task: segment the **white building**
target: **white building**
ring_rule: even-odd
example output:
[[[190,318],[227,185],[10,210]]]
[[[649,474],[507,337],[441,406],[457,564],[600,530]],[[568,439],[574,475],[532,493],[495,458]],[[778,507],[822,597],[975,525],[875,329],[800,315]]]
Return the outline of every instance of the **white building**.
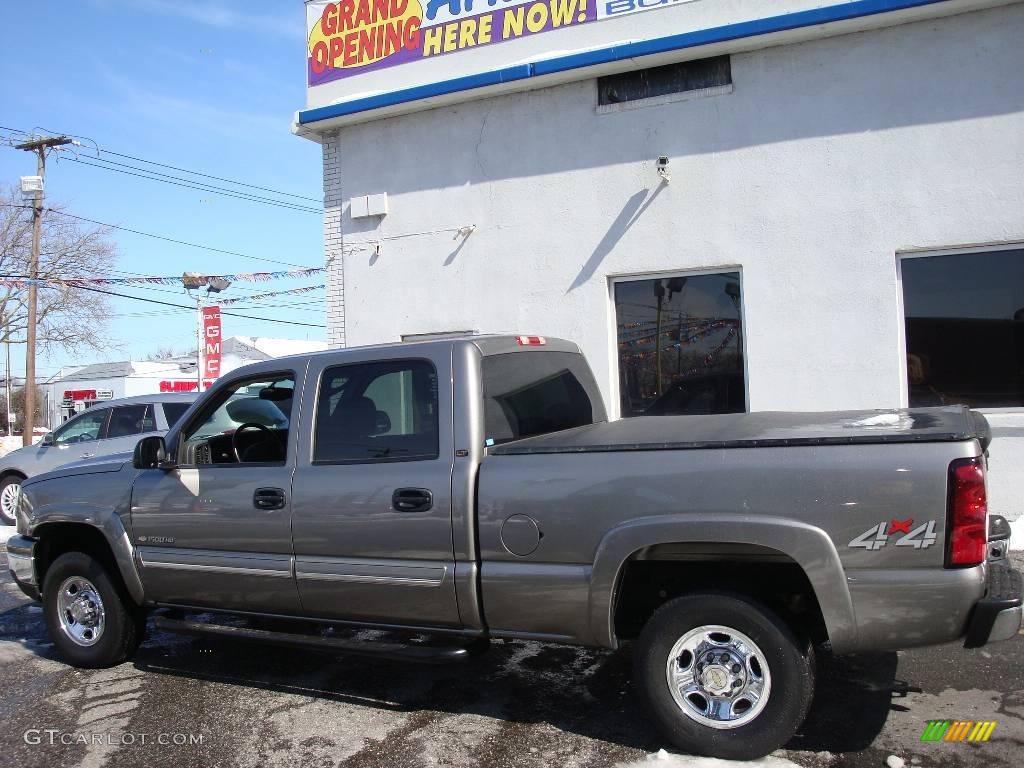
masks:
[[[130,361],[106,362],[66,367],[41,385],[44,402],[45,423],[52,428],[76,413],[102,400],[165,392],[192,392],[197,391],[196,358],[194,354],[154,361]],[[221,370],[222,374],[249,363],[288,355],[325,350],[327,342],[302,340],[240,336],[225,338],[221,348]]]
[[[374,344],[426,333],[512,331],[565,337],[581,343],[614,416],[671,410],[826,410],[966,402],[986,412],[993,426],[991,509],[1015,518],[1024,489],[1024,202],[1024,3],[989,0],[682,0],[674,2],[551,0],[529,4],[411,2],[393,25],[421,24],[403,49],[357,35],[359,19],[331,3],[307,3],[310,37],[308,106],[297,114],[295,132],[323,144],[329,342],[338,345]],[[515,28],[522,7],[528,33]],[[549,30],[554,15],[568,23]]]

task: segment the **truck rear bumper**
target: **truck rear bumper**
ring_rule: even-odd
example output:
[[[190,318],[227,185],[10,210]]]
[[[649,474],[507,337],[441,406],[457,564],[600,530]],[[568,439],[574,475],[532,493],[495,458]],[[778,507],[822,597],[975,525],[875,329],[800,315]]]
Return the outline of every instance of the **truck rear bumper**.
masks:
[[[1010,639],[1017,635],[1020,630],[1022,621],[1022,578],[1020,573],[1003,563],[994,564],[990,563],[986,595],[976,603],[969,622],[964,643],[964,648],[977,648],[986,644]]]
[[[40,593],[35,568],[34,548],[36,540],[16,534],[8,540],[6,547],[10,573],[19,587],[26,595],[34,600],[40,600]]]

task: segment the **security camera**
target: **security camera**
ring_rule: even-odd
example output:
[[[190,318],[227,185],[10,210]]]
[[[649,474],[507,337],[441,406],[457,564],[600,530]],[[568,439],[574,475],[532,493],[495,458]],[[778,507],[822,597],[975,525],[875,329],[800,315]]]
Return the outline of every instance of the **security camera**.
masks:
[[[669,157],[664,155],[659,157],[656,163],[656,169],[659,176],[662,179],[666,182],[670,181],[670,177],[668,173]]]

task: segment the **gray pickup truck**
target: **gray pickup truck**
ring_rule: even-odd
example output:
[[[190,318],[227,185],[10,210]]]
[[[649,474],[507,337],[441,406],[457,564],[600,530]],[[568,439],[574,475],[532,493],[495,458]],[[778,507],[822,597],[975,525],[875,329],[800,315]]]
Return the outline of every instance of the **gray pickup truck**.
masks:
[[[201,397],[167,435],[142,438],[132,459],[98,460],[28,479],[18,495],[18,534],[7,545],[11,571],[25,593],[42,600],[49,633],[66,660],[81,667],[109,666],[131,657],[142,637],[149,612],[158,627],[418,661],[456,661],[483,650],[491,638],[521,638],[610,648],[634,640],[635,686],[653,719],[676,746],[692,752],[734,759],[756,758],[786,743],[805,718],[813,697],[816,649],[837,653],[906,648],[962,639],[969,648],[1013,637],[1021,625],[1021,579],[1005,561],[1006,530],[986,509],[985,472],[989,429],[982,415],[951,407],[879,412],[729,414],[717,416],[647,416],[608,422],[591,372],[576,344],[543,337],[489,336],[331,351],[267,361],[232,371]],[[337,625],[395,629],[377,641],[337,635]]]

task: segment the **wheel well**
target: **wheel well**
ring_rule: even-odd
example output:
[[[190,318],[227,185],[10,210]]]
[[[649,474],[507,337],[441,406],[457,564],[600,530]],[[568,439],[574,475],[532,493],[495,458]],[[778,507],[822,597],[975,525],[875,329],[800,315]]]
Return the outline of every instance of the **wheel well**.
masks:
[[[697,591],[727,591],[754,598],[776,612],[791,628],[807,637],[816,645],[828,642],[828,636],[821,609],[812,586],[802,568],[791,558],[776,550],[751,545],[693,544],[678,543],[657,545],[634,552],[621,568],[614,598],[614,629],[619,640],[636,637],[650,616],[667,600]]]
[[[26,479],[26,475],[18,470],[6,470],[0,473],[0,482],[11,476],[15,476],[21,478],[22,480]]]
[[[81,552],[91,556],[101,563],[114,582],[128,595],[123,579],[109,544],[101,532],[92,526],[74,523],[51,523],[42,527],[35,532],[38,542],[35,548],[36,573],[40,589],[42,589],[49,566],[60,556],[68,552]]]

